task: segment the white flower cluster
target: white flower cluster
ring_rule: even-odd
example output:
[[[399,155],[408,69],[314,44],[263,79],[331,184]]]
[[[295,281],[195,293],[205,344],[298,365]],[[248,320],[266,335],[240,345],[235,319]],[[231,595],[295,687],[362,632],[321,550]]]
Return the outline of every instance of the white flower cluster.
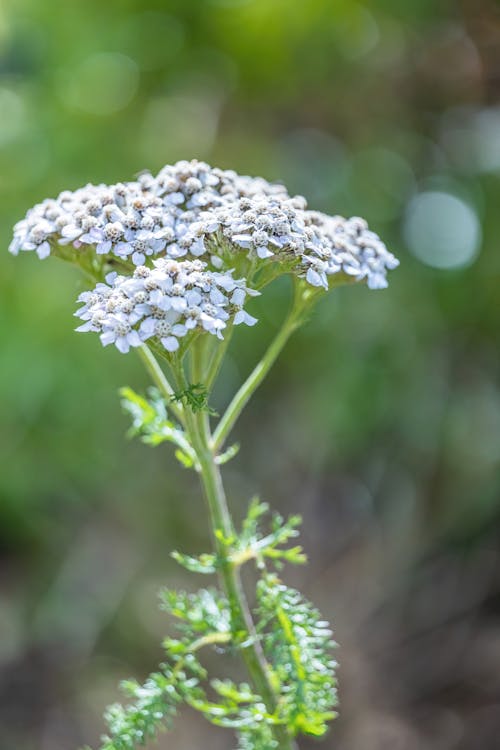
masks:
[[[125,353],[149,339],[154,339],[170,352],[176,351],[180,345],[179,340],[195,329],[199,328],[220,338],[231,316],[236,324],[252,325],[257,321],[242,309],[247,296],[258,293],[247,289],[244,282],[233,278],[231,272],[220,273],[206,270],[206,264],[199,260],[190,261],[161,258],[153,261],[153,267],[138,266],[130,277],[111,273],[106,278],[106,283],[98,283],[94,290],[82,293],[78,300],[84,303],[75,315],[85,322],[75,330],[99,332],[103,345],[114,344],[120,352]]]
[[[198,257],[206,253],[203,243],[188,230],[202,211],[237,199],[241,196],[266,195],[286,195],[285,187],[272,185],[263,179],[240,176],[229,170],[212,169],[206,163],[181,161],[174,165],[164,167],[156,177],[144,172],[135,182],[121,183],[111,186],[90,184],[73,192],[64,190],[55,200],[47,199],[30,210],[24,219],[14,226],[14,237],[8,250],[16,256],[21,250],[35,250],[41,259],[46,258],[57,245],[73,245],[76,249],[94,245],[97,254],[111,254],[137,265],[143,264],[147,256],[154,256],[162,253],[174,258],[190,255]]]
[[[315,229],[313,246],[310,252],[303,255],[303,262],[307,268],[306,279],[314,286],[323,286],[328,289],[327,275],[343,272],[359,281],[365,280],[369,289],[382,289],[388,286],[387,271],[395,269],[399,264],[397,258],[387,250],[385,245],[376,233],[370,230],[365,220],[359,217],[345,219],[340,216],[329,216],[319,212],[307,211],[309,227]]]
[[[203,246],[207,246],[209,236],[215,232],[214,247],[224,239],[232,245],[254,254],[262,261],[269,259],[287,264],[289,268],[305,278],[312,286],[328,288],[328,276],[341,273],[353,277],[358,281],[365,280],[371,290],[387,287],[386,270],[395,268],[399,263],[376,234],[368,229],[367,223],[359,217],[348,219],[338,216],[332,217],[307,209],[304,197],[258,196],[254,198],[245,197],[201,214],[200,220],[192,225],[188,235],[196,235]]]
[[[139,266],[158,256],[178,259],[183,257],[202,258],[217,269],[233,266],[231,254],[244,253],[256,256],[260,265],[276,262],[286,263],[283,270],[292,271],[305,278],[310,285],[328,288],[328,277],[341,272],[358,280],[366,280],[369,288],[381,288],[387,285],[386,272],[398,264],[377,235],[369,231],[365,222],[357,218],[330,217],[307,209],[306,201],[301,197],[291,198],[283,186],[270,184],[263,179],[241,176],[232,171],[212,168],[201,161],[183,162],[164,167],[155,178],[149,172],[139,176],[136,181],[112,186],[90,185],[73,192],[65,191],[55,200],[47,200],[31,209],[23,220],[16,224],[10,250],[14,255],[23,250],[35,250],[40,258],[46,258],[57,245],[70,245],[78,250],[93,247],[98,255],[120,258],[123,262]]]

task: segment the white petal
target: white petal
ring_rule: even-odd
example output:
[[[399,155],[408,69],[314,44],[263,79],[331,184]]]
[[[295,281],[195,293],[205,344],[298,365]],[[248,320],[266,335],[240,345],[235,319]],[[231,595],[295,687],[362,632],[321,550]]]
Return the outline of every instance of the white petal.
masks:
[[[154,335],[155,331],[155,322],[153,318],[148,318],[142,322],[140,326],[140,334],[143,339],[148,338],[153,335]]]
[[[311,267],[310,267],[307,272],[306,276],[306,280],[313,286],[317,287],[324,286],[324,282],[321,274]]]
[[[176,324],[172,326],[172,334],[177,337],[182,337],[186,335],[187,333],[187,329],[185,325],[181,324]]]
[[[141,345],[142,341],[137,331],[133,330],[127,335],[127,339],[130,346],[136,347]]]
[[[91,330],[92,330],[93,326],[91,321],[87,321],[87,322],[81,325],[74,329],[77,332],[87,332]]]
[[[61,233],[62,236],[70,240],[75,238],[82,234],[82,230],[74,225],[68,224],[62,228]]]
[[[121,336],[116,338],[115,344],[117,349],[122,353],[128,353],[130,347],[129,343],[128,338],[127,336]]]
[[[236,313],[234,320],[235,325],[239,325],[239,324],[243,323],[249,326],[255,325],[258,321],[258,319],[250,315],[244,310],[241,310]]]
[[[185,299],[186,297],[186,302],[188,307],[193,307],[199,305],[201,301],[201,295],[196,290],[191,290],[186,293]]]
[[[243,234],[234,234],[231,239],[237,244],[242,247],[247,248],[251,246],[252,239],[251,235]]]
[[[342,267],[344,272],[349,275],[356,276],[360,273],[360,266],[355,263],[352,263],[354,264],[344,262],[343,267]]]
[[[203,238],[198,238],[190,247],[190,251],[192,255],[198,257],[204,254],[206,249],[204,243]]]
[[[121,241],[117,244],[114,249],[115,254],[121,257],[127,257],[132,251],[132,246],[130,243]]]
[[[187,252],[187,248],[181,248],[175,243],[173,243],[168,246],[167,251],[168,256],[175,259],[184,256]]]
[[[242,306],[244,302],[246,297],[246,293],[244,289],[240,288],[237,288],[232,295],[231,300],[232,304],[236,305],[237,306]]]
[[[39,258],[43,259],[47,258],[50,254],[50,244],[46,241],[45,241],[40,245],[39,245],[36,251]]]
[[[177,339],[173,336],[169,336],[161,339],[162,344],[167,351],[172,352],[176,351],[179,347],[179,343]]]
[[[145,260],[145,255],[142,253],[137,251],[133,253],[132,258],[132,262],[137,266],[143,265]]]
[[[266,247],[261,246],[256,248],[256,252],[257,254],[260,259],[265,259],[273,256],[275,254]]]
[[[96,253],[99,254],[104,254],[108,253],[111,249],[113,243],[109,240],[103,242],[99,242],[96,246]]]
[[[172,297],[171,300],[171,305],[172,309],[176,311],[181,312],[185,310],[187,306],[186,301],[184,298],[180,297]]]
[[[386,278],[383,273],[376,273],[368,275],[368,280],[367,282],[368,288],[374,290],[388,288],[388,283]]]
[[[246,325],[250,326],[254,326],[258,321],[258,319],[245,312],[245,317],[244,321]]]
[[[104,347],[112,343],[114,343],[116,337],[114,332],[110,330],[108,330],[101,334],[100,339]]]
[[[20,238],[15,237],[11,242],[8,249],[10,253],[14,255],[18,255],[21,246],[21,242]]]
[[[220,305],[224,303],[226,299],[224,295],[218,290],[218,289],[214,288],[210,291],[210,301],[215,305]]]

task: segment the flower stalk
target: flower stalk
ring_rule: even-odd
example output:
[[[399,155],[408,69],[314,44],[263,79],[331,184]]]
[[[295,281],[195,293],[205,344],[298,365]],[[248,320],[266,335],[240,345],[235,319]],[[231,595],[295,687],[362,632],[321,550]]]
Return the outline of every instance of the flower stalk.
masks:
[[[255,627],[240,578],[239,568],[230,558],[226,547],[221,541],[221,537],[232,537],[235,532],[227,502],[219,466],[215,463],[215,457],[210,445],[211,440],[207,427],[206,415],[202,413],[196,415],[196,435],[192,437],[198,459],[200,478],[210,515],[215,552],[220,564],[220,576],[228,599],[231,616],[231,629],[233,634],[237,634],[242,656],[254,687],[262,697],[270,714],[274,714],[278,707],[278,700],[271,683],[269,668],[256,632]],[[293,750],[297,747],[285,725],[275,724],[274,731],[280,749]]]
[[[293,332],[300,326],[307,309],[311,303],[309,297],[302,294],[296,283],[293,302],[289,313],[261,359],[241,386],[234,396],[214,432],[211,444],[215,454],[221,449],[246,405],[250,399],[271,369]]]

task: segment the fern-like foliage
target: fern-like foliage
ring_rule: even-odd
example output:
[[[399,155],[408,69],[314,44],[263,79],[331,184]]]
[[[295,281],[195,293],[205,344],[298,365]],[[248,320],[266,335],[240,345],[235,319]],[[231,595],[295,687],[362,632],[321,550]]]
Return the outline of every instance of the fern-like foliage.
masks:
[[[271,726],[268,722],[261,722],[252,726],[240,729],[237,733],[238,743],[237,750],[274,750],[279,748],[278,742],[274,739]]]
[[[201,638],[208,638],[213,642],[223,642],[225,637],[230,640],[231,632],[231,617],[228,602],[215,588],[201,590],[194,594],[164,589],[160,592],[160,607],[177,619],[177,629],[182,633],[185,643],[192,647]]]
[[[279,569],[285,561],[294,564],[302,564],[308,561],[300,545],[290,547],[286,546],[291,539],[298,537],[299,533],[298,529],[302,520],[300,515],[292,515],[286,520],[278,513],[272,514],[268,533],[262,533],[261,528],[262,519],[269,513],[269,507],[267,503],[260,501],[257,497],[252,499],[248,512],[243,522],[240,534],[236,538],[224,540],[228,545],[232,546],[231,560],[236,564],[242,564],[248,560],[254,559],[258,564],[269,558]]]
[[[240,633],[233,632],[231,612],[227,598],[214,586],[195,593],[178,592],[168,589],[160,591],[160,607],[175,619],[176,634],[164,640],[166,661],[141,684],[133,680],[122,682],[122,688],[129,699],[127,705],[114,704],[106,711],[107,734],[103,736],[101,750],[136,750],[170,727],[181,704],[186,704],[200,713],[213,724],[235,730],[238,740],[238,750],[280,750],[277,737],[282,730],[291,736],[302,734],[319,736],[326,732],[326,722],[333,718],[336,701],[334,662],[331,657],[332,633],[315,608],[296,590],[286,587],[275,574],[266,571],[266,563],[280,568],[284,561],[303,562],[305,558],[300,547],[287,545],[297,534],[298,516],[286,520],[275,514],[267,533],[261,531],[260,525],[268,506],[254,499],[238,536],[221,539],[227,558],[236,566],[253,559],[261,575],[257,585],[256,636],[262,643],[278,705],[270,708],[248,684],[237,684],[229,680],[209,679],[197,655],[204,648],[229,649],[233,654],[243,647]],[[196,558],[177,553],[176,557],[187,569],[207,573],[216,573],[220,566],[219,556],[206,554]],[[145,406],[139,402],[134,406],[144,412]],[[140,418],[144,430],[144,413]]]
[[[219,680],[215,679],[211,681],[211,686],[217,695],[218,701],[190,701],[191,705],[201,712],[210,722],[218,726],[246,731],[254,730],[264,723],[270,726],[276,722],[276,717],[268,713],[265,705],[261,697],[253,692],[248,684],[244,683],[238,685],[230,680]]]
[[[320,613],[297,591],[284,585],[275,574],[265,574],[258,584],[257,591],[259,610],[258,630],[262,637],[266,656],[274,672],[274,678],[279,688],[282,715],[285,723],[294,734],[302,733],[321,737],[327,729],[327,722],[335,717],[336,693],[335,669],[336,663],[330,654],[334,644],[329,624],[322,619]]]
[[[204,411],[213,416],[218,416],[217,412],[210,408],[208,403],[209,393],[207,387],[202,383],[195,383],[180,391],[173,394],[172,401],[180,402],[186,407],[190,408],[193,413]]]
[[[167,441],[178,446],[175,454],[180,463],[187,468],[193,468],[196,464],[195,454],[183,430],[169,419],[168,412],[165,402],[156,388],[149,389],[149,399],[138,394],[132,389],[126,386],[120,390],[122,408],[132,417],[132,425],[128,434],[132,436],[138,436],[147,444],[155,446]]]
[[[103,737],[102,750],[133,750],[138,746],[143,745],[162,729],[168,728],[182,698],[177,689],[171,673],[156,672],[150,675],[142,685],[136,681],[130,680],[122,682],[122,689],[132,701],[129,705],[125,707],[118,703],[108,707],[104,717],[107,724],[109,733]]]
[[[152,674],[141,684],[134,680],[125,680],[121,685],[123,691],[130,700],[127,706],[117,703],[109,706],[104,716],[109,732],[102,737],[101,750],[131,750],[144,745],[161,731],[170,728],[172,721],[176,714],[179,704],[186,700],[186,695],[199,700],[203,694],[199,685],[205,674],[203,669],[193,654],[184,653],[169,653],[170,663],[161,666],[161,670]]]
[[[166,590],[161,592],[162,607],[179,620],[178,627],[181,637],[165,639],[164,644],[167,660],[158,671],[152,674],[141,684],[134,680],[124,681],[121,686],[130,701],[126,706],[117,703],[108,708],[104,717],[109,731],[102,739],[101,750],[132,750],[145,744],[162,730],[170,727],[181,702],[201,707],[208,704],[202,684],[206,678],[206,674],[197,657],[197,652],[205,646],[227,643],[231,638],[229,627],[229,612],[225,599],[214,590],[203,590],[196,594],[178,593]]]
[[[301,518],[298,514],[285,519],[278,513],[271,515],[270,528],[267,533],[262,531],[261,524],[263,517],[268,514],[269,508],[268,504],[254,498],[251,502],[239,534],[228,537],[219,532],[219,539],[226,551],[226,557],[234,566],[240,566],[249,561],[253,560],[261,567],[266,559],[279,569],[286,562],[293,564],[303,564],[308,560],[300,545],[288,546],[289,541],[299,535],[298,527],[301,522]],[[191,572],[210,574],[216,573],[221,563],[216,554],[206,553],[196,557],[174,552],[172,556],[180,564]]]

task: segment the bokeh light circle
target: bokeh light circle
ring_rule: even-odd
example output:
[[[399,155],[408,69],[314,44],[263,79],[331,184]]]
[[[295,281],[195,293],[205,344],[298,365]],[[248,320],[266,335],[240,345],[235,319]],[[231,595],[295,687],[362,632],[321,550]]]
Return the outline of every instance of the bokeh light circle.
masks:
[[[470,205],[456,196],[445,192],[429,191],[416,195],[410,202],[406,212],[404,230],[406,242],[413,255],[425,264],[435,268],[448,269],[463,267],[472,263],[478,253],[481,242],[481,228],[477,214]]]
[[[133,98],[137,90],[139,81],[139,72],[136,63],[129,57],[120,53],[108,52],[100,52],[92,55],[87,58],[74,70],[66,90],[66,97],[69,104],[74,107],[92,114],[104,116],[113,114],[124,108]]]

